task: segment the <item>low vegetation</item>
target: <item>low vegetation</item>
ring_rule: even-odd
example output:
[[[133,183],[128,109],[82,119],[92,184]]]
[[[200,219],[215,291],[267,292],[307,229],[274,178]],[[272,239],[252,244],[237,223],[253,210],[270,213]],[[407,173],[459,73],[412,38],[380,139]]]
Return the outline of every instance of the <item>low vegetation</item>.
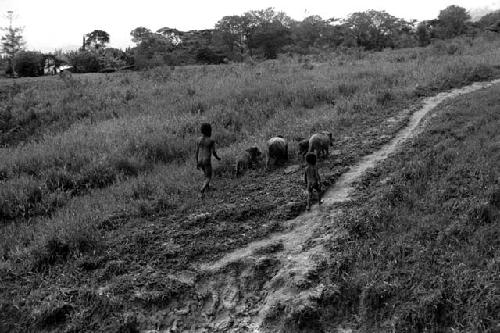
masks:
[[[162,274],[183,270],[193,261],[212,259],[281,228],[280,221],[298,215],[305,207],[301,176],[293,172],[253,170],[235,181],[232,176],[235,157],[247,147],[257,145],[263,150],[269,136],[280,134],[291,140],[291,154],[295,153],[295,139],[325,129],[333,133],[335,156],[319,164],[328,186],[346,167],[387,141],[406,122],[400,111],[418,103],[420,98],[451,88],[500,76],[500,40],[494,35],[485,35],[475,39],[461,38],[433,44],[427,47],[372,53],[355,49],[312,57],[306,65],[291,56],[261,63],[172,68],[159,67],[141,72],[73,75],[72,79],[46,78],[0,82],[0,126],[1,130],[0,191],[0,277],[5,278],[7,288],[0,290],[3,299],[13,299],[14,303],[0,303],[0,310],[12,318],[26,318],[5,325],[13,329],[48,327],[52,314],[64,322],[68,313],[74,313],[71,323],[76,330],[106,328],[105,323],[95,318],[104,306],[118,323],[123,317],[118,302],[112,306],[88,301],[93,298],[80,283],[99,284],[104,281],[117,286],[122,284],[139,288],[138,282],[126,274],[146,265],[155,257],[154,265]],[[194,166],[194,146],[201,122],[211,122],[222,162],[215,165],[214,190],[204,202],[197,198],[201,177]],[[347,263],[360,253],[366,254],[368,244],[387,231],[370,220],[357,223],[356,216],[371,216],[365,208],[356,208],[346,219],[356,245],[344,254]],[[365,263],[359,261],[359,266],[349,266],[350,278],[342,283],[355,295],[349,301],[353,309],[367,307],[371,300],[359,301],[359,292],[370,293],[362,274]],[[408,227],[420,218],[400,199],[393,199],[398,214],[390,217],[404,216]],[[411,315],[420,311],[406,303],[408,312],[401,313],[399,324],[425,321]],[[389,310],[380,305],[381,313],[377,318],[393,318]],[[426,251],[433,234],[417,245]],[[474,140],[483,118],[477,118],[478,126],[470,129]],[[387,230],[399,231],[399,224],[387,222]],[[475,325],[465,321],[450,321],[450,325]],[[496,115],[488,113],[488,125],[493,126]],[[424,202],[411,202],[427,213]],[[418,194],[426,193],[427,185],[421,183]],[[52,294],[51,300],[42,300],[42,293]],[[402,184],[395,196],[408,190]],[[387,243],[380,251],[395,250]],[[354,310],[346,314],[352,319],[358,313]],[[373,204],[385,209],[383,200]],[[300,164],[300,159],[294,156],[291,163]],[[483,152],[468,147],[470,154]],[[62,292],[68,288],[78,296]],[[492,209],[488,216],[495,218],[496,211]],[[418,266],[417,252],[411,252]],[[393,284],[396,291],[405,284]],[[439,169],[436,162],[429,171]],[[422,274],[431,274],[416,266]],[[369,323],[362,315],[360,323]],[[438,196],[431,207],[437,207]],[[461,142],[469,140],[465,133]],[[430,223],[421,227],[432,229]]]
[[[458,98],[439,107],[440,113],[414,142],[371,172],[358,186],[357,199],[346,207],[341,220],[348,231],[347,235],[331,246],[331,260],[321,274],[329,289],[321,301],[324,307],[321,311],[325,323],[352,322],[359,328],[365,327],[372,331],[393,329],[398,332],[431,331],[492,332],[498,328],[499,316],[498,282],[500,247],[500,131],[500,115],[498,111],[500,87],[497,87]]]
[[[498,55],[493,51],[497,44],[479,40],[474,41],[478,49],[469,49],[459,40],[450,45],[436,45],[429,48],[377,54],[357,54],[357,60],[339,55],[311,70],[302,69],[296,62],[271,62],[255,66],[236,65],[219,67],[181,68],[173,71],[168,68],[160,68],[140,73],[80,77],[69,81],[50,80],[27,85],[3,85],[1,118],[3,144],[10,146],[3,149],[0,170],[2,185],[0,215],[4,221],[18,218],[49,214],[70,196],[79,194],[89,189],[108,186],[122,176],[134,176],[153,167],[158,162],[181,163],[192,155],[193,144],[201,121],[214,123],[216,140],[219,146],[231,150],[226,156],[226,168],[231,164],[237,149],[252,142],[262,144],[266,138],[279,133],[289,138],[306,137],[313,131],[359,126],[362,121],[381,120],[393,107],[402,107],[418,97],[474,81],[487,79],[495,75]],[[311,117],[312,108],[329,105],[329,112],[319,117]],[[49,89],[42,89],[42,84],[48,84]]]
[[[439,44],[423,49],[411,49],[385,53],[345,55],[340,54],[318,64],[311,70],[304,69],[292,60],[266,63],[256,66],[236,65],[217,67],[181,68],[173,71],[168,68],[159,68],[141,73],[89,76],[84,76],[67,81],[49,79],[28,84],[3,84],[2,124],[4,145],[0,167],[1,185],[0,200],[0,216],[4,222],[37,216],[50,216],[73,196],[88,193],[89,189],[106,187],[118,180],[151,170],[160,162],[177,165],[188,178],[191,165],[183,162],[192,158],[194,143],[200,122],[207,121],[214,125],[215,139],[224,156],[224,163],[219,166],[219,173],[230,173],[236,153],[252,143],[263,147],[266,138],[279,133],[288,138],[305,137],[316,130],[329,129],[341,140],[340,134],[365,128],[366,122],[375,125],[421,96],[495,76],[498,59],[496,41],[475,39],[471,48],[461,39],[449,44]],[[189,181],[184,177],[168,185],[172,189],[184,188]],[[42,84],[48,84],[49,89],[42,89]],[[23,139],[23,145],[15,145]],[[191,194],[196,188],[188,188]]]

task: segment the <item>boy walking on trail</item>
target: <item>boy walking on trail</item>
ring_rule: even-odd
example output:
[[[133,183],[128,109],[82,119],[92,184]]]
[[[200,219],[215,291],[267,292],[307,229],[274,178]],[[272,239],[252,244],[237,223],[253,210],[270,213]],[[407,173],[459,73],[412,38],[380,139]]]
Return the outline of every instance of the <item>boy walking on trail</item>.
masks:
[[[307,189],[308,193],[307,206],[307,210],[310,210],[311,206],[311,202],[314,190],[318,193],[318,203],[321,204],[322,202],[321,197],[322,195],[320,181],[321,181],[317,166],[317,158],[315,153],[310,152],[305,155],[305,159],[307,164],[304,175]]]
[[[197,169],[201,169],[204,173],[205,181],[201,189],[202,198],[204,194],[209,188],[209,184],[212,177],[212,172],[211,157],[212,153],[217,160],[221,160],[217,155],[215,148],[215,141],[211,139],[212,129],[211,125],[208,123],[203,123],[200,130],[203,136],[198,140],[196,152],[196,161]]]

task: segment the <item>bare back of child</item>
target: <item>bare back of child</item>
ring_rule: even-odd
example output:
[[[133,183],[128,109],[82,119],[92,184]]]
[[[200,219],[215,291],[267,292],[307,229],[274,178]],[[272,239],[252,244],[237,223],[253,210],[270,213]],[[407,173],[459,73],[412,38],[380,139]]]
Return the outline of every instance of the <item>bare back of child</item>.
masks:
[[[209,188],[210,182],[213,174],[212,169],[211,158],[212,154],[216,159],[221,160],[217,155],[215,148],[215,141],[211,138],[212,130],[211,125],[207,123],[202,123],[201,129],[202,137],[200,137],[197,143],[196,156],[196,164],[197,168],[202,170],[205,177],[205,181],[201,189],[202,196]]]

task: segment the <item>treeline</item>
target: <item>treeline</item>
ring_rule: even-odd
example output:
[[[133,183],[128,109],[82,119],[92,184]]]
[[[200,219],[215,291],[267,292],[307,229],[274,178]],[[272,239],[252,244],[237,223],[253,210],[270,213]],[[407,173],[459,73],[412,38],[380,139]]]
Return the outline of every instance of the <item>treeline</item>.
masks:
[[[473,36],[487,29],[495,30],[494,26],[500,22],[500,10],[491,13],[472,23],[470,16],[464,8],[457,6],[449,6],[441,11],[437,19],[425,21],[418,23],[414,20],[408,21],[391,15],[383,11],[370,10],[351,14],[347,19],[324,19],[319,16],[310,16],[301,21],[294,20],[282,12],[276,12],[272,8],[250,11],[242,15],[226,16],[217,22],[213,30],[189,31],[185,32],[166,27],[153,32],[145,27],[139,27],[131,31],[132,40],[138,45],[133,49],[135,65],[140,68],[163,64],[174,65],[207,63],[215,64],[227,61],[243,61],[248,58],[257,59],[275,59],[280,53],[297,54],[311,54],[343,48],[357,48],[378,51],[388,48],[399,48],[429,45],[433,39],[446,39],[466,34]]]
[[[164,65],[218,64],[231,61],[238,62],[252,60],[274,59],[280,54],[314,54],[336,50],[340,48],[360,48],[366,50],[379,51],[388,48],[403,48],[429,45],[432,40],[453,38],[462,35],[474,36],[486,30],[500,32],[500,10],[494,11],[473,22],[467,11],[461,7],[453,5],[442,10],[436,19],[419,22],[412,20],[408,21],[391,15],[387,12],[371,10],[354,13],[343,19],[334,18],[324,19],[319,16],[310,16],[301,21],[294,20],[282,12],[278,12],[271,8],[263,10],[252,10],[241,15],[225,16],[217,22],[214,29],[183,31],[166,27],[153,31],[146,27],[137,27],[130,32],[131,37],[136,46],[125,50],[105,47],[109,40],[109,36],[105,31],[96,30],[86,35],[79,50],[57,55],[57,61],[70,65],[75,72],[88,72],[111,71],[123,68],[132,68],[141,69]],[[34,52],[20,52],[16,56],[14,63],[18,67],[16,71],[19,75],[43,75],[42,65],[47,63],[47,56]]]

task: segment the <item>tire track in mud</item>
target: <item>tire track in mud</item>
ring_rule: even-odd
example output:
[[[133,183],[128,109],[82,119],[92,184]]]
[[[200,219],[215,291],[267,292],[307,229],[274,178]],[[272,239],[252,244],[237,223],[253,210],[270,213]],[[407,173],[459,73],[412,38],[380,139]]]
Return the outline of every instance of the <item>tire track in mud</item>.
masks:
[[[229,253],[216,262],[202,264],[196,269],[201,272],[195,284],[196,293],[203,296],[203,305],[195,316],[201,325],[194,332],[289,332],[298,331],[296,324],[303,318],[313,321],[317,301],[323,292],[324,286],[314,282],[316,272],[327,259],[323,244],[330,243],[345,232],[335,221],[339,211],[335,204],[348,201],[354,188],[353,184],[378,163],[399,149],[403,143],[419,134],[429,118],[423,118],[444,100],[479,90],[500,83],[499,79],[489,82],[475,83],[465,87],[441,93],[423,100],[423,106],[412,115],[407,126],[400,130],[391,141],[373,153],[364,157],[339,178],[337,182],[325,193],[323,205],[313,207],[311,211],[285,223],[286,231],[262,240],[251,243],[247,246]],[[310,326],[308,332],[320,331]]]

